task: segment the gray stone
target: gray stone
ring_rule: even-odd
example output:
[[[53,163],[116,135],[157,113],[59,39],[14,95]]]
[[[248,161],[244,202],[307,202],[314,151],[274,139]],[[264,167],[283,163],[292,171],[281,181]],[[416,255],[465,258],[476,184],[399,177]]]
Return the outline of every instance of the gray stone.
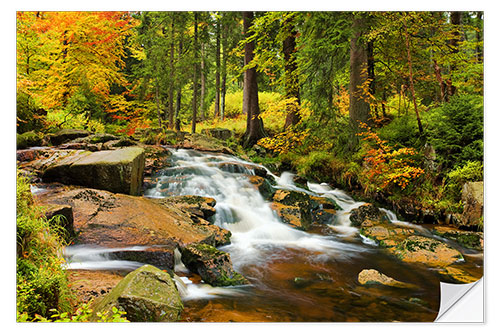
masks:
[[[45,180],[58,181],[68,184],[80,185],[98,189],[107,190],[116,193],[122,193],[134,195],[139,195],[142,187],[142,181],[144,166],[144,149],[137,147],[129,147],[110,151],[86,152],[78,152],[67,157],[61,160],[57,160],[46,169],[41,177]]]

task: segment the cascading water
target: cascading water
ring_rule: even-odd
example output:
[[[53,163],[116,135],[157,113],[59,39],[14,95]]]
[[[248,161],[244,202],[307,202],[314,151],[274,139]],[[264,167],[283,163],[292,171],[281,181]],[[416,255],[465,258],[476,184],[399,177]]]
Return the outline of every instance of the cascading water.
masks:
[[[156,187],[146,191],[145,196],[158,197],[169,195],[195,195],[213,197],[217,202],[216,207],[215,224],[232,232],[231,245],[223,247],[225,251],[229,252],[236,270],[246,264],[265,261],[272,254],[275,249],[284,247],[302,249],[314,252],[308,259],[320,258],[326,255],[338,258],[352,256],[367,249],[351,244],[344,244],[336,241],[331,237],[316,235],[294,229],[281,222],[277,215],[271,208],[269,203],[264,200],[259,192],[248,180],[247,175],[254,175],[253,168],[257,165],[224,155],[202,154],[196,151],[182,150],[171,150],[173,166],[164,170],[162,175],[158,177]],[[304,191],[310,194],[318,195],[308,191],[304,190],[294,185],[290,173],[285,173],[280,177],[274,176],[279,188]],[[240,167],[227,170],[228,163],[236,163]],[[335,194],[330,191],[326,194],[336,198]]]
[[[350,226],[350,211],[365,203],[354,200],[344,192],[324,184],[307,183],[306,189],[294,183],[294,174],[286,172],[277,177],[264,167],[228,155],[204,153],[193,150],[170,150],[170,167],[164,169],[152,178],[153,187],[146,190],[144,196],[156,198],[178,195],[193,195],[211,197],[216,200],[214,224],[231,231],[231,243],[220,248],[230,254],[234,268],[245,276],[252,284],[241,287],[213,287],[203,283],[181,263],[179,250],[175,251],[175,280],[184,304],[183,321],[318,321],[375,320],[432,320],[432,316],[437,313],[439,280],[427,270],[418,271],[384,253],[374,242],[360,235],[358,229]],[[264,170],[274,181],[274,188],[297,191],[334,200],[341,208],[328,224],[322,226],[321,230],[300,231],[282,222],[277,214],[248,179],[255,174],[256,169],[260,175]],[[69,269],[84,269],[131,270],[140,267],[143,263],[120,260],[112,252],[141,250],[137,247],[121,249],[109,249],[84,246],[69,246],[65,252]],[[380,306],[379,295],[370,293],[356,282],[360,271],[368,268],[377,269],[395,278],[422,286],[420,291],[388,290],[383,295],[386,305]],[[412,297],[423,298],[430,304],[427,308],[400,303]],[[397,219],[393,212],[383,210],[392,223],[418,228],[422,228]],[[366,313],[365,307],[373,307],[370,313]],[[32,188],[38,192],[44,188]]]

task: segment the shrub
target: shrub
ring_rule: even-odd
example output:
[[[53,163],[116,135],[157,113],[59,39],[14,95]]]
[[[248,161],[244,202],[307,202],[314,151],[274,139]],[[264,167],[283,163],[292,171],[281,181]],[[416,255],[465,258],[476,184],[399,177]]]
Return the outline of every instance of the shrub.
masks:
[[[438,163],[439,161],[446,170],[456,165],[463,166],[469,161],[481,161],[483,158],[483,101],[481,96],[461,95],[463,96],[452,96],[448,102],[430,111],[427,117],[429,140],[437,152]]]
[[[479,181],[483,180],[483,163],[479,161],[467,161],[463,167],[458,166],[448,173],[446,179],[446,189],[448,196],[457,201],[460,199],[461,192],[462,188],[465,183],[475,181]]]
[[[366,190],[372,188],[378,190],[386,190],[390,191],[392,187],[396,186],[402,189],[404,189],[415,179],[424,174],[424,170],[416,166],[418,159],[417,152],[412,148],[402,148],[396,149],[383,140],[365,124],[360,124],[365,131],[357,134],[362,137],[365,144],[365,150],[364,159],[366,167],[363,173],[367,186]]]
[[[66,274],[62,267],[64,261],[62,257],[63,240],[59,233],[61,228],[45,219],[42,209],[34,205],[30,190],[30,186],[26,179],[18,175],[17,180],[16,198],[17,252],[16,268],[17,304],[18,320],[29,320],[37,315],[48,316],[50,309],[54,308],[65,311],[70,309],[70,294]]]

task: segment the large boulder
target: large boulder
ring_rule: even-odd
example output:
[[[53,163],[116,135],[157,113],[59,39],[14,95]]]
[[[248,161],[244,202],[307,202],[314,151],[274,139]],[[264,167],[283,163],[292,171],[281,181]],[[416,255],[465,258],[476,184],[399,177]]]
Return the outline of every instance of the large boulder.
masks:
[[[428,266],[435,267],[444,267],[452,264],[463,258],[461,253],[447,244],[441,241],[428,237],[413,235],[406,238],[402,243],[397,246],[392,248],[392,252],[402,260],[402,261],[412,263],[422,263]]]
[[[44,205],[51,204],[69,205],[73,208],[74,224],[76,235],[75,244],[90,244],[108,248],[123,248],[135,246],[147,246],[147,248],[155,248],[166,261],[161,264],[155,261],[147,261],[156,265],[173,267],[170,257],[176,247],[199,243],[205,243],[213,245],[221,245],[228,242],[229,238],[224,229],[218,227],[200,218],[193,219],[193,214],[185,211],[173,204],[165,205],[149,198],[112,193],[107,191],[84,188],[70,189],[62,187],[47,190],[35,196],[37,202]],[[146,249],[142,252],[152,252],[150,253],[135,253],[122,254],[122,256],[140,256],[147,258],[153,255],[153,250]]]
[[[17,149],[24,149],[30,147],[38,146],[42,145],[42,137],[34,131],[29,131],[31,132],[27,132],[20,134],[16,134],[16,139]]]
[[[248,282],[242,275],[234,271],[229,254],[219,250],[214,247],[207,244],[193,244],[182,248],[181,247],[182,261],[189,270],[200,275],[205,282],[213,286],[230,286],[247,284]]]
[[[98,300],[93,307],[94,317],[98,313],[109,313],[114,306],[121,311],[125,311],[127,319],[133,322],[173,322],[180,319],[180,315],[183,309],[183,305],[174,281],[169,274],[151,265],[145,265],[128,274],[103,298]]]
[[[86,186],[98,189],[108,190],[117,193],[122,193],[134,195],[139,195],[142,188],[142,181],[144,166],[144,149],[137,147],[129,147],[112,151],[86,152],[78,152],[59,160],[57,160],[44,171],[42,177],[46,181],[57,181],[67,184],[79,185]]]
[[[314,223],[321,224],[330,224],[335,218],[336,214],[336,210],[340,208],[334,200],[325,197],[311,196],[306,193],[298,191],[278,189],[273,193],[271,207],[285,223],[289,224],[293,227],[302,230],[309,230]]]
[[[351,226],[359,227],[366,220],[379,220],[384,217],[384,213],[380,210],[371,204],[367,203],[359,207],[352,210],[350,216]]]
[[[50,140],[51,144],[56,146],[69,141],[73,140],[77,138],[89,136],[91,133],[85,130],[75,129],[63,129],[55,133],[47,135],[47,138]]]
[[[459,227],[465,227],[475,229],[482,227],[483,216],[484,194],[483,192],[484,184],[483,182],[471,182],[464,184],[462,191],[462,201],[464,204],[464,208],[463,212],[462,217],[459,222]]]

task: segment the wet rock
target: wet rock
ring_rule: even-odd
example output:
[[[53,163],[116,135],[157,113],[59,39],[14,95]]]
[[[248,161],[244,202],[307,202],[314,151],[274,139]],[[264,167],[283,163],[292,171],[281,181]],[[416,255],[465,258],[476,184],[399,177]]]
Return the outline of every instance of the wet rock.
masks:
[[[214,247],[207,244],[193,244],[182,248],[181,247],[182,261],[189,270],[200,275],[205,282],[213,286],[230,286],[247,284],[248,282],[242,275],[234,271],[229,254],[219,250]]]
[[[476,229],[476,230],[482,228],[483,215],[484,195],[483,190],[484,186],[483,182],[471,182],[464,184],[462,192],[462,201],[464,204],[464,208],[460,222],[458,226]]]
[[[52,145],[58,146],[59,145],[75,139],[77,138],[89,136],[91,133],[87,131],[78,129],[63,129],[55,133],[47,135],[47,137]]]
[[[16,153],[16,160],[19,162],[27,162],[35,160],[39,155],[40,150],[30,149],[25,149],[21,150],[17,150]]]
[[[172,154],[168,150],[162,147],[158,146],[145,146],[145,160],[144,175],[152,175],[157,172],[171,165],[168,161],[168,157]]]
[[[134,322],[170,322],[179,320],[183,309],[183,305],[177,289],[173,280],[169,274],[151,265],[145,265],[130,273],[122,280],[105,296],[97,301],[93,307],[94,315],[98,312],[105,313],[109,312],[113,307],[126,312],[127,319]]]
[[[166,269],[173,270],[175,265],[174,250],[170,248],[158,247],[152,247],[139,250],[126,250],[114,251],[109,254],[110,259],[121,260],[134,261],[142,263],[151,265],[161,269]]]
[[[454,267],[450,266],[442,268],[438,271],[441,276],[447,281],[453,283],[471,283],[475,282],[481,278],[481,276],[473,276],[471,275],[467,272],[461,269]]]
[[[402,243],[395,247],[391,248],[393,253],[400,258],[403,262],[420,263],[434,267],[442,267],[447,266],[463,258],[462,254],[457,250],[451,247],[445,243],[428,237],[413,235],[406,238]]]
[[[52,204],[44,207],[45,216],[49,221],[54,218],[57,219],[59,225],[64,228],[65,232],[65,238],[67,241],[76,235],[75,234],[73,224],[73,208],[69,205],[62,205]],[[54,220],[53,223],[57,223]]]
[[[435,226],[433,232],[437,235],[455,241],[461,245],[467,248],[478,250],[483,250],[484,246],[483,233],[481,232],[476,232],[459,230],[454,228],[441,226]]]
[[[220,140],[224,141],[231,138],[233,136],[233,132],[231,130],[223,128],[208,128],[202,130],[201,133],[207,136],[210,136]]]
[[[81,150],[86,150],[87,148],[87,144],[82,142],[83,143],[70,143],[62,144],[58,146],[58,149],[62,149]]]
[[[398,281],[392,278],[385,275],[374,269],[363,269],[358,275],[358,282],[363,285],[378,284],[398,288],[411,288],[409,289],[417,288],[415,285]]]
[[[292,226],[301,230],[309,230],[312,224],[312,223],[325,224],[331,223],[334,219],[336,215],[336,209],[340,208],[333,200],[323,197],[311,196],[303,192],[298,191],[284,190],[279,189],[275,191],[274,195],[272,197],[272,202],[271,206],[278,214],[281,219]]]
[[[145,246],[152,247],[156,245],[173,250],[177,247],[195,243],[206,243],[215,245],[219,238],[218,232],[220,228],[205,221],[206,225],[198,224],[193,221],[192,214],[183,211],[175,206],[167,206],[159,204],[148,198],[112,193],[107,191],[91,189],[67,189],[61,188],[44,192],[36,196],[37,201],[44,205],[49,204],[58,204],[69,205],[73,208],[74,220],[74,226],[77,236],[74,243],[96,245],[109,248],[120,248],[134,246]]]
[[[46,181],[58,181],[66,184],[70,184],[86,186],[94,188],[107,190],[118,193],[123,193],[135,195],[139,194],[142,187],[142,181],[144,165],[144,149],[137,147],[129,147],[112,151],[88,152],[78,152],[59,160],[54,161],[43,173],[42,178]]]
[[[292,206],[284,205],[280,203],[276,202],[272,202],[271,207],[277,214],[282,221],[296,229],[303,230],[307,230],[310,228],[312,221],[312,215],[307,211],[297,206]]]
[[[266,179],[260,176],[256,176],[251,175],[253,176],[248,176],[248,178],[251,184],[252,184],[257,188],[264,199],[264,200],[268,200],[271,199],[274,194],[275,191],[270,182]]]
[[[357,208],[352,210],[350,216],[351,226],[359,227],[364,221],[369,220],[374,220],[376,221],[381,219],[384,217],[384,213],[380,210],[371,204],[367,203]]]
[[[183,210],[191,213],[206,220],[210,219],[216,212],[215,208],[216,200],[212,198],[208,197],[197,196],[191,195],[186,195],[182,196],[174,196],[165,198],[157,199],[150,199],[161,205],[170,206],[175,206]]]

